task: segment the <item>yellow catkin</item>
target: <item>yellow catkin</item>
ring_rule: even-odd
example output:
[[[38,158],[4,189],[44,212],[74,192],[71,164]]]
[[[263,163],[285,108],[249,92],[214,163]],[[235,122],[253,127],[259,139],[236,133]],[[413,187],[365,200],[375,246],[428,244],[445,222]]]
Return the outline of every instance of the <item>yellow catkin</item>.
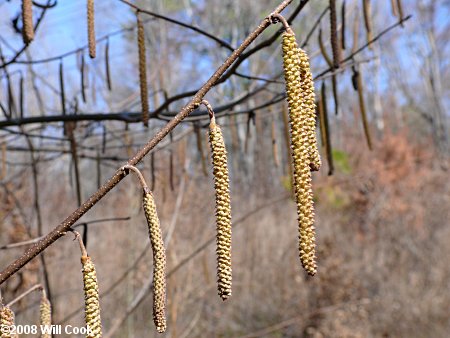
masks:
[[[81,260],[83,268],[82,270],[83,276],[84,287],[85,301],[85,319],[86,325],[90,330],[86,337],[89,338],[98,338],[102,336],[102,329],[100,313],[99,295],[99,291],[95,267],[90,257],[86,256],[82,256]]]
[[[41,298],[40,309],[40,325],[46,327],[44,326],[50,327],[52,324],[52,317],[51,306],[50,302],[44,293]],[[51,334],[42,333],[40,337],[43,338],[51,338]]]
[[[94,0],[87,0],[87,13],[88,35],[88,39],[89,55],[92,59],[96,57],[96,49],[95,28],[94,7]]]
[[[0,338],[11,338],[15,337],[10,332],[9,328],[14,325],[15,325],[15,320],[13,311],[8,307],[3,305],[0,305],[1,306],[0,313]]]
[[[32,11],[32,0],[22,0],[22,9],[23,31],[23,40],[25,44],[29,44],[34,38],[33,14]]]
[[[216,242],[218,290],[219,296],[224,300],[231,296],[232,291],[231,287],[232,283],[231,248],[231,213],[228,170],[227,163],[227,154],[223,137],[220,127],[215,122],[215,118],[213,117],[210,124],[209,135],[212,156],[216,206],[216,225],[217,235]]]
[[[302,113],[307,117],[306,131],[308,139],[308,151],[310,154],[310,166],[312,170],[316,171],[320,170],[321,162],[317,144],[316,131],[316,110],[313,77],[310,68],[309,59],[305,51],[298,49],[301,85],[301,107]]]
[[[162,233],[154,199],[151,192],[144,191],[143,204],[145,215],[147,220],[148,228],[153,254],[153,260],[154,264],[153,271],[153,320],[159,333],[165,332],[166,328],[165,306],[166,302],[166,258],[164,245],[162,237]]]
[[[140,92],[141,98],[142,118],[144,126],[148,126],[149,114],[148,91],[147,77],[146,68],[146,57],[145,36],[143,24],[138,14],[137,19],[137,36],[138,46],[139,68]]]
[[[291,150],[293,161],[293,179],[299,226],[299,254],[301,262],[306,271],[313,276],[316,272],[315,247],[314,211],[310,165],[310,147],[308,131],[310,127],[309,116],[302,108],[301,93],[302,89],[299,62],[299,52],[294,33],[287,32],[283,34],[282,50],[283,48],[283,63],[289,112],[291,144]]]

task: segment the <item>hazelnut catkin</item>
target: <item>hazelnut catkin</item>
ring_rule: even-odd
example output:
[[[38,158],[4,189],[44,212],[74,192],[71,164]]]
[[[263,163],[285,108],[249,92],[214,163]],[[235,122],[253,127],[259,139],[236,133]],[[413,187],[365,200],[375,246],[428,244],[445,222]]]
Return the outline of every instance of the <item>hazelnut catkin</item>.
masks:
[[[305,115],[307,120],[306,127],[306,131],[308,139],[308,150],[310,154],[310,166],[312,170],[316,171],[320,170],[321,162],[317,144],[316,131],[316,111],[314,87],[313,79],[309,63],[309,59],[305,51],[299,48],[298,50],[299,60],[301,88],[301,112]]]
[[[13,311],[7,306],[1,305],[0,314],[0,338],[12,338],[15,336],[10,333],[9,327],[15,325],[15,320]]]
[[[88,39],[89,55],[92,59],[96,57],[96,48],[95,29],[94,8],[94,0],[87,0],[87,13],[88,35]]]
[[[282,48],[283,50],[283,63],[286,86],[287,99],[289,108],[289,116],[291,143],[291,152],[293,160],[293,179],[295,196],[296,200],[299,226],[299,243],[300,259],[303,266],[310,275],[316,274],[315,250],[314,219],[314,213],[310,166],[311,160],[310,144],[308,132],[310,126],[307,113],[302,110],[303,105],[301,92],[302,88],[300,72],[300,60],[299,51],[293,31],[288,31],[283,34]]]
[[[44,291],[43,292],[41,297],[40,310],[40,325],[42,326],[46,326],[48,327],[52,325],[52,319],[51,304],[46,295]],[[51,338],[51,334],[46,333],[42,333],[40,337],[43,338]]]
[[[144,27],[142,21],[137,13],[137,38],[138,46],[139,68],[139,72],[140,90],[141,100],[142,118],[144,126],[148,127],[149,114],[148,91],[147,77],[146,68],[146,55],[145,38]]]
[[[216,242],[218,290],[219,296],[224,300],[231,296],[232,291],[231,287],[232,283],[231,250],[231,211],[230,202],[229,181],[227,163],[227,154],[223,137],[220,127],[216,124],[214,115],[212,116],[209,128],[209,138],[212,156],[213,170],[215,191],[216,207],[216,225],[217,235]]]
[[[162,237],[162,233],[154,199],[152,194],[148,189],[144,189],[143,204],[145,215],[147,220],[148,228],[153,254],[153,260],[154,264],[153,273],[153,319],[158,332],[161,333],[165,332],[166,328],[165,303],[166,303],[166,258],[164,245]]]
[[[99,295],[99,291],[95,267],[90,257],[83,255],[81,258],[84,287],[85,301],[85,318],[86,326],[90,328],[90,333],[85,337],[90,338],[98,338],[102,336],[102,329],[100,313]]]
[[[33,14],[32,11],[32,0],[22,0],[22,13],[23,27],[22,32],[23,36],[23,40],[25,44],[29,44],[34,38]]]

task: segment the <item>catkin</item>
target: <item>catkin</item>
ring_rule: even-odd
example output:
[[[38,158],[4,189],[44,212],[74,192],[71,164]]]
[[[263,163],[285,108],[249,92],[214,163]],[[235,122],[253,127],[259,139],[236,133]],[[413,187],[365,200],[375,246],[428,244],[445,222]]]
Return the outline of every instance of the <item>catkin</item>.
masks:
[[[321,128],[322,136],[324,140],[324,143],[328,165],[328,175],[332,175],[334,171],[334,166],[332,154],[332,147],[330,135],[328,116],[328,111],[326,99],[326,87],[325,82],[322,82],[321,93],[319,103],[319,108]]]
[[[63,63],[61,59],[59,67],[59,74],[60,92],[60,96],[62,112],[62,115],[66,115],[66,100],[65,93],[64,76]]]
[[[337,17],[336,4],[336,0],[331,0],[329,1],[330,7],[330,34],[332,50],[333,58],[333,66],[335,69],[339,68],[340,60],[340,50],[338,41],[337,26]]]
[[[402,2],[401,0],[397,0],[397,9],[398,7],[399,20],[403,20],[404,18],[403,7]],[[404,23],[402,22],[401,21],[401,26],[404,27]]]
[[[89,55],[92,59],[96,57],[96,48],[95,29],[94,8],[94,0],[87,0],[87,12],[88,34],[88,39]]]
[[[306,53],[300,48],[298,49],[301,85],[300,100],[301,98],[301,111],[306,117],[306,132],[308,139],[308,150],[310,154],[310,166],[312,170],[317,171],[320,169],[321,161],[318,149],[316,135],[316,112],[314,88],[313,77],[310,68],[309,59]]]
[[[137,36],[138,46],[139,68],[140,92],[141,98],[142,118],[144,126],[148,127],[149,113],[148,90],[146,67],[146,54],[145,39],[144,26],[138,14],[137,16]]]
[[[341,47],[344,51],[346,48],[346,38],[345,34],[346,30],[346,1],[344,0],[341,7],[341,19],[342,23],[341,34]]]
[[[291,32],[284,32],[282,45],[283,53],[283,63],[287,97],[289,112],[291,144],[291,150],[293,161],[293,179],[299,226],[299,254],[301,262],[306,271],[311,275],[316,274],[314,222],[314,212],[310,165],[311,161],[310,154],[310,144],[308,132],[309,127],[308,116],[302,109],[301,93],[302,89],[299,63],[300,65],[299,50],[296,42],[295,35]]]
[[[0,338],[12,338],[14,337],[10,332],[9,328],[14,325],[15,325],[15,320],[13,311],[7,306],[1,305],[0,316]]]
[[[90,257],[88,256],[82,256],[81,258],[84,287],[85,301],[85,318],[86,326],[90,328],[90,334],[87,335],[87,338],[98,338],[102,336],[102,329],[100,313],[99,295],[99,291],[95,267]]]
[[[112,84],[110,70],[110,66],[109,47],[109,39],[107,39],[105,47],[105,69],[107,86],[109,91],[113,90],[112,89]]]
[[[363,8],[364,20],[366,31],[367,43],[369,43],[372,39],[373,38],[372,33],[372,27],[371,8],[371,4],[370,0],[362,0],[363,2]]]
[[[154,199],[152,193],[148,191],[144,191],[143,204],[145,215],[147,220],[149,235],[153,253],[153,307],[153,319],[158,332],[165,332],[166,328],[165,303],[166,303],[166,258],[164,245],[162,237],[162,233]]]
[[[368,124],[367,116],[364,98],[363,84],[362,79],[362,74],[360,74],[360,70],[356,71],[355,71],[354,75],[356,78],[357,87],[359,103],[363,126],[364,132],[369,150],[372,150],[372,144],[370,132]]]
[[[397,5],[397,0],[391,0],[391,5],[392,15],[394,16],[398,16]]]
[[[22,31],[23,35],[23,40],[25,44],[29,44],[34,38],[33,14],[32,11],[32,0],[22,0],[22,13],[23,27]]]
[[[81,54],[81,60],[80,73],[81,87],[81,91],[83,102],[86,103],[86,94],[85,87],[86,89],[85,80],[85,59],[83,54]]]
[[[51,304],[44,292],[43,293],[41,298],[40,309],[40,325],[45,327],[50,327],[52,324],[52,319]],[[42,333],[40,338],[51,338],[51,334]]]
[[[219,296],[224,300],[231,296],[232,291],[231,287],[232,283],[231,248],[231,211],[230,202],[229,181],[227,163],[227,154],[223,137],[220,127],[215,122],[215,118],[212,116],[209,128],[209,139],[212,157],[216,206],[216,225],[217,235],[216,242],[218,289]]]

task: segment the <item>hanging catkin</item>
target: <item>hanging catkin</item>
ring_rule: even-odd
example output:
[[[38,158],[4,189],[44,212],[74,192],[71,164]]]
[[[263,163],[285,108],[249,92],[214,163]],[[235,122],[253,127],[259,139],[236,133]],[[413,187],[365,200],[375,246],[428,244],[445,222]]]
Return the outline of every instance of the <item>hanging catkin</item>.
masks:
[[[148,189],[144,189],[143,204],[145,215],[147,220],[148,228],[153,254],[153,319],[158,332],[165,332],[166,328],[165,303],[166,303],[166,258],[164,245],[162,237],[162,233],[154,199],[152,194]]]
[[[391,0],[391,5],[392,15],[396,17],[398,16],[397,5],[397,0]]]
[[[371,4],[370,0],[362,0],[363,4],[363,8],[364,20],[366,31],[366,35],[367,43],[369,43],[372,39],[373,38],[372,33],[372,27],[371,8]]]
[[[84,54],[81,54],[81,60],[80,73],[81,87],[81,91],[83,102],[86,103],[86,96],[85,87],[86,89],[85,80],[85,61]]]
[[[29,44],[34,38],[33,14],[32,11],[32,0],[22,0],[22,13],[23,27],[22,32],[23,36],[23,40],[25,44]]]
[[[327,52],[323,40],[322,35],[322,31],[323,30],[319,29],[318,39],[319,43],[319,47],[322,55],[324,58],[324,59],[329,67],[333,67],[333,62]]]
[[[339,107],[339,99],[338,94],[336,74],[333,73],[331,77],[332,81],[333,99],[334,97],[335,107],[335,115],[338,115]],[[320,49],[323,56],[325,60],[330,68],[333,68],[333,65],[332,61],[327,52],[322,38],[321,30],[319,30],[319,37],[318,35]]]
[[[59,76],[60,92],[60,96],[62,112],[62,115],[66,115],[66,103],[65,94],[64,77],[63,62],[61,59],[59,66]]]
[[[355,12],[353,20],[353,30],[352,53],[353,54],[357,51],[359,42],[359,22],[360,18],[359,11],[355,10]]]
[[[336,4],[336,0],[331,0],[329,1],[330,11],[330,36],[332,49],[333,61],[333,66],[335,69],[339,68],[340,60],[340,49],[338,40],[337,25],[337,17]]]
[[[277,168],[279,167],[280,163],[279,164],[278,148],[277,144],[276,131],[275,118],[273,112],[271,115],[271,131],[272,147],[272,151],[274,163]]]
[[[328,175],[332,175],[334,171],[334,166],[332,154],[332,146],[331,142],[329,126],[328,113],[326,98],[326,86],[325,82],[322,82],[320,99],[319,102],[319,110],[321,127],[321,131],[324,142],[324,146],[326,151],[326,155],[328,164]]]
[[[299,226],[299,254],[301,262],[308,274],[312,275],[316,274],[314,220],[314,212],[310,165],[311,161],[309,147],[310,149],[308,130],[308,115],[302,111],[301,93],[302,89],[300,81],[300,59],[298,54],[299,50],[297,44],[294,33],[290,30],[284,33],[282,45],[283,53],[283,63],[290,122],[291,149],[293,160],[293,179],[295,196],[296,200]]]
[[[230,201],[229,182],[227,162],[227,154],[221,128],[216,124],[214,115],[212,115],[209,127],[209,139],[212,157],[216,206],[216,225],[217,235],[216,242],[218,289],[219,296],[224,300],[231,296],[232,291],[231,287],[232,283],[231,248],[231,210]]]
[[[24,116],[24,79],[22,75],[20,76],[19,89],[19,109],[20,117],[23,118]]]
[[[203,145],[201,137],[200,128],[200,127],[197,123],[194,127],[194,130],[196,138],[197,151],[199,152],[201,163],[202,171],[205,177],[206,176],[208,175],[207,172],[205,156],[203,149]]]
[[[362,70],[358,69],[359,70],[353,69],[354,75],[353,73],[353,78],[356,78],[356,81],[355,81],[358,93],[358,96],[360,109],[362,120],[364,132],[366,139],[367,144],[370,150],[372,150],[372,145],[370,132],[368,124],[366,109],[364,99],[364,95],[362,77],[361,71]]]
[[[13,312],[9,307],[2,304],[1,306],[0,313],[0,338],[12,338],[16,336],[14,334],[13,336],[10,332],[12,326],[15,325],[15,317]]]
[[[146,55],[145,38],[144,27],[139,15],[137,13],[137,33],[139,65],[139,70],[140,90],[141,100],[142,118],[144,126],[148,127],[149,113],[148,90],[147,78],[146,67]]]
[[[306,119],[305,131],[308,138],[308,148],[310,155],[310,159],[311,163],[310,166],[312,170],[317,171],[320,169],[321,161],[318,150],[316,134],[316,112],[314,88],[313,77],[310,68],[309,59],[305,51],[299,48],[298,50],[300,71],[301,87],[300,97],[301,101],[301,112],[305,115]]]
[[[346,38],[345,34],[346,30],[346,2],[345,0],[342,2],[341,11],[341,18],[342,22],[341,35],[341,47],[344,51],[346,48]]]
[[[401,0],[397,0],[397,6],[398,10],[399,18],[400,21],[404,19],[403,7],[402,2]],[[402,22],[401,21],[401,26],[404,27],[404,23]]]
[[[109,91],[113,90],[112,89],[112,86],[110,70],[109,53],[109,37],[106,42],[105,49],[105,69],[107,85]]]
[[[96,47],[95,28],[94,7],[94,0],[87,0],[87,14],[88,34],[89,57],[94,58],[96,57]]]
[[[90,257],[84,254],[81,258],[84,287],[85,301],[85,320],[86,326],[90,328],[90,334],[87,335],[88,338],[98,338],[102,336],[102,329],[100,313],[99,295],[99,291],[98,284],[95,267]]]
[[[42,293],[40,305],[40,323],[41,327],[50,327],[52,324],[52,317],[51,306],[50,302],[47,297],[45,292],[43,289]],[[40,337],[43,338],[51,338],[52,335],[47,333],[42,333]]]

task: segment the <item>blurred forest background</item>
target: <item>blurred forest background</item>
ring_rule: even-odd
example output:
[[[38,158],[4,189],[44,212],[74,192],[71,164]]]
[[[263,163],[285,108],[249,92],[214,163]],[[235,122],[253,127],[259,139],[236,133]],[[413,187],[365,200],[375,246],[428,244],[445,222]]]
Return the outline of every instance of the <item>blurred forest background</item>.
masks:
[[[225,303],[217,296],[215,269],[214,189],[207,139],[208,118],[201,109],[183,123],[138,165],[154,190],[168,256],[168,337],[449,337],[450,327],[450,245],[449,115],[450,1],[404,0],[401,12],[394,1],[370,1],[373,38],[390,26],[394,28],[331,73],[323,52],[331,56],[328,0],[295,1],[282,13],[288,18],[303,3],[307,3],[291,23],[299,41],[305,42],[316,81],[316,97],[328,106],[329,151],[335,167],[331,176],[325,147],[321,148],[323,168],[312,176],[316,205],[318,274],[311,278],[301,270],[298,258],[296,212],[290,191],[289,149],[286,143],[284,89],[280,37],[243,61],[225,82],[213,88],[206,96],[215,109],[226,140],[231,182],[233,225],[233,296]],[[18,257],[33,239],[46,234],[83,202],[177,112],[231,52],[278,4],[278,0],[136,1],[135,5],[202,29],[228,43],[228,47],[190,29],[144,14],[147,55],[147,70],[151,119],[147,129],[141,121],[135,15],[131,7],[120,1],[96,0],[97,57],[91,60],[87,53],[85,1],[61,1],[46,10],[34,5],[35,22],[44,13],[34,40],[17,58],[13,58],[23,46],[21,35],[20,0],[0,0],[0,99],[3,114],[0,120],[1,172],[0,193],[1,269]],[[98,269],[103,322],[105,337],[157,337],[152,320],[151,274],[152,262],[138,181],[130,175],[81,219],[89,228],[87,247]],[[37,283],[43,283],[50,292],[56,324],[83,325],[83,296],[79,248],[69,233],[2,285],[2,295],[6,302]],[[344,59],[368,42],[361,0],[346,0],[346,26],[341,19],[342,0],[337,1],[339,39],[345,31]],[[38,296],[29,296],[13,306],[18,324],[38,324]],[[358,94],[351,85],[356,72],[360,74],[372,150],[367,146]],[[248,49],[269,38],[281,28],[279,24],[268,28]],[[106,72],[105,53],[109,53],[110,90]],[[64,83],[64,99],[61,95],[61,77]],[[334,80],[338,108],[333,94]]]

